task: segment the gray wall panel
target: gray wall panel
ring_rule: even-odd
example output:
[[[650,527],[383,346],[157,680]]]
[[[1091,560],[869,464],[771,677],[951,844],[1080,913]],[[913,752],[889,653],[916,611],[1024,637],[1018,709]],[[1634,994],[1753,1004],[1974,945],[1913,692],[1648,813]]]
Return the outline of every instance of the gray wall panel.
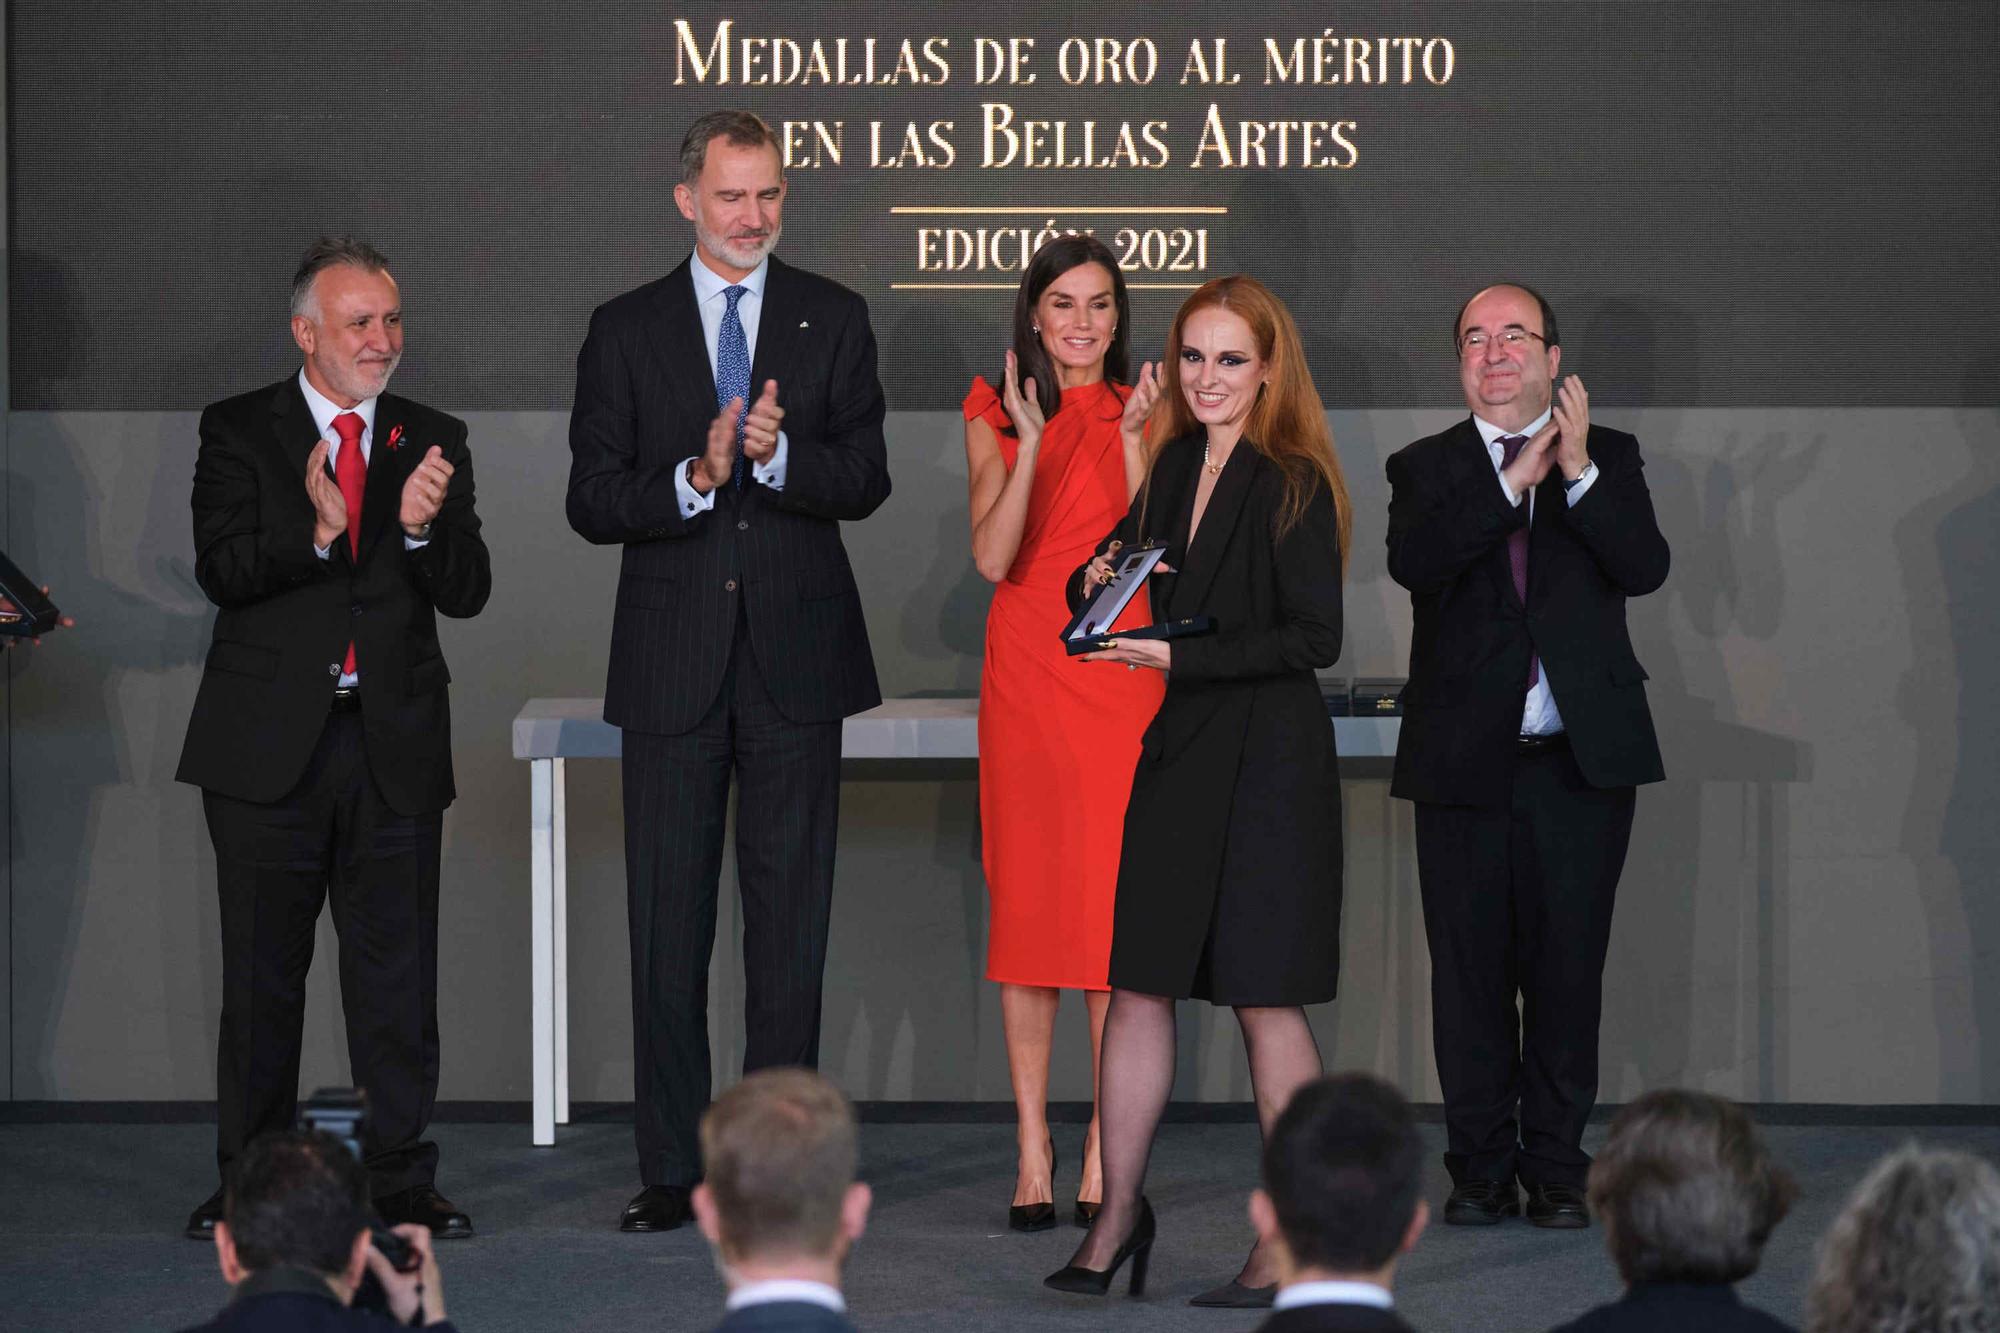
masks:
[[[2000,1102],[2000,836],[1989,816],[2000,790],[1994,587],[2000,584],[2000,411],[1599,410],[1601,420],[1638,432],[1676,568],[1662,593],[1632,604],[1631,619],[1672,778],[1643,792],[1606,975],[1605,1094],[1616,1099],[1668,1081],[1771,1100]],[[211,615],[193,584],[186,504],[195,441],[192,413],[14,414],[8,419],[9,552],[53,583],[82,625],[11,664],[15,1098],[201,1098],[209,1096],[219,979],[211,864],[196,793],[171,781]],[[556,413],[471,414],[481,507],[495,556],[496,596],[479,620],[447,624],[461,798],[448,817],[442,954],[445,1097],[527,1097],[527,772],[508,756],[507,721],[528,695],[601,693],[616,552],[588,548],[561,521],[565,417]],[[860,1098],[1006,1098],[995,991],[979,979],[983,907],[971,769],[896,773],[870,767],[846,784],[824,1043],[826,1065]],[[847,532],[888,694],[973,689],[986,595],[967,558],[962,459],[955,413],[907,413],[889,421],[896,492],[881,514]],[[1388,800],[1380,772],[1350,763],[1344,810],[1349,847],[1343,997],[1315,1016],[1331,1062],[1376,1069],[1433,1098],[1424,948],[1407,806]],[[573,1091],[582,1100],[630,1096],[630,1028],[616,765],[570,765]],[[1333,413],[1358,510],[1343,674],[1398,674],[1407,648],[1408,600],[1383,574],[1384,457],[1450,412]],[[1190,1005],[1184,1013],[1182,1096],[1247,1097],[1247,1077],[1230,1016]],[[308,1022],[307,1081],[345,1078],[329,930],[323,930]],[[714,978],[718,1063],[727,1075],[741,1041],[738,915],[726,905]],[[1080,1006],[1070,1008],[1054,1086],[1059,1097],[1088,1092]]]

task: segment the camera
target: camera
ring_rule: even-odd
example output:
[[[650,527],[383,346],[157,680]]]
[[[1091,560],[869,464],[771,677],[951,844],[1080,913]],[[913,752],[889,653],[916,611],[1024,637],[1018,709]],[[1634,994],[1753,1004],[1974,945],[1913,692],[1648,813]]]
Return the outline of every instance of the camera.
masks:
[[[297,1127],[303,1130],[318,1130],[336,1138],[359,1160],[365,1160],[362,1145],[367,1124],[368,1104],[365,1091],[359,1088],[323,1088],[314,1092],[299,1108]],[[370,1226],[371,1242],[399,1273],[415,1271],[421,1264],[421,1257],[403,1238],[378,1223]]]

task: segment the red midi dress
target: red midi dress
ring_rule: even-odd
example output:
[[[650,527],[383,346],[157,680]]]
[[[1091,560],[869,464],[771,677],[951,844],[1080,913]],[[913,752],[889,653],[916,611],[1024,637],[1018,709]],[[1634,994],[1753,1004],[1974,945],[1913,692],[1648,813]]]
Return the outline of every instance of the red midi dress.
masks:
[[[1103,383],[1068,389],[1043,431],[1022,542],[1009,574],[996,588],[987,619],[978,724],[982,855],[990,907],[986,976],[994,982],[1105,990],[1125,811],[1143,732],[1160,706],[1165,681],[1157,671],[1078,661],[1066,655],[1059,633],[1070,618],[1065,582],[1123,517],[1129,504],[1119,423],[1128,389]],[[1019,445],[996,390],[976,377],[962,407],[966,420],[985,419],[993,428],[1010,471]],[[1122,628],[1150,623],[1148,598],[1142,591],[1115,624]]]

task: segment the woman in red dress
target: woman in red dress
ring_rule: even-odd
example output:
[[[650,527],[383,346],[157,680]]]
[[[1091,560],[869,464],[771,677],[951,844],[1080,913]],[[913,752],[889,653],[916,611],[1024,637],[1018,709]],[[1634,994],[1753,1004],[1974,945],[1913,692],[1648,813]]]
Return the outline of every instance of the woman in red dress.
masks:
[[[990,918],[986,976],[1001,984],[1003,1025],[1018,1116],[1019,1165],[1009,1222],[1018,1231],[1054,1227],[1054,1147],[1046,1116],[1049,1061],[1061,989],[1084,990],[1090,1022],[1094,1082],[1107,998],[1107,972],[1125,807],[1142,733],[1164,694],[1158,673],[1083,670],[1065,655],[1059,636],[1070,617],[1064,583],[1124,513],[1149,464],[1142,429],[1159,391],[1153,366],[1129,380],[1127,291],[1110,250],[1094,237],[1077,235],[1049,241],[1030,261],[1015,302],[1013,337],[999,391],[976,377],[964,403],[973,553],[978,570],[996,586],[987,622],[979,715],[980,811]],[[1084,1145],[1075,1220],[1087,1226],[1103,1190],[1095,1116]],[[1117,623],[1136,626],[1150,620],[1143,593]]]

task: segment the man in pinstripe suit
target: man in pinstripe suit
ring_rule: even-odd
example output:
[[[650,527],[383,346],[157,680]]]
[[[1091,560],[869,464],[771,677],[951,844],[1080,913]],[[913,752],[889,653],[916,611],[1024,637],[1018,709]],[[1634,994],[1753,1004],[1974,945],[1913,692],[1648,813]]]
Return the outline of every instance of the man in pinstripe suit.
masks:
[[[755,114],[725,110],[700,117],[685,137],[676,203],[696,232],[695,254],[663,278],[608,301],[594,312],[578,361],[567,512],[572,528],[594,544],[623,543],[604,717],[622,729],[635,1054],[636,1129],[642,1185],[620,1221],[623,1231],[668,1231],[688,1220],[690,1190],[701,1178],[697,1126],[711,1087],[706,1005],[729,783],[738,784],[736,852],[744,920],[747,1068],[816,1065],[837,814],[841,719],[881,701],[859,600],[837,525],[869,516],[890,493],[875,345],[863,299],[846,288],[773,259],[786,187],[776,136]]]

